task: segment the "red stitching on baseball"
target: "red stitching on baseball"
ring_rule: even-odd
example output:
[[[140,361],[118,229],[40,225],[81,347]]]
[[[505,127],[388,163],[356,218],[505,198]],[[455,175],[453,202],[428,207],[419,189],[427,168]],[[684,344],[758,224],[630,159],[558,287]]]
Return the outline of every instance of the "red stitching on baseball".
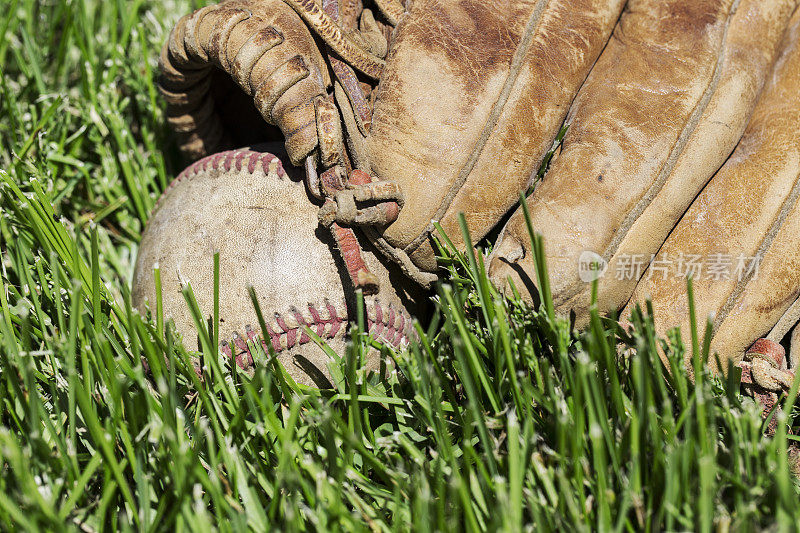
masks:
[[[329,335],[335,336],[338,332],[341,327],[342,321],[339,321],[335,307],[333,305],[326,301],[326,306],[328,310],[330,316],[333,321],[331,330]],[[309,307],[313,307],[310,304]]]
[[[159,206],[167,194],[182,181],[203,172],[215,170],[231,171],[232,165],[235,165],[235,170],[241,172],[246,167],[247,174],[253,174],[260,165],[265,174],[269,174],[272,163],[276,163],[275,172],[279,178],[284,178],[286,173],[281,160],[276,156],[268,152],[258,152],[247,149],[235,149],[214,154],[201,159],[193,163],[185,169],[169,184],[155,203],[154,210]]]
[[[336,312],[335,307],[326,301],[326,307],[330,318],[322,318],[319,309],[313,305],[308,304],[308,310],[313,320],[307,320],[296,308],[289,311],[299,325],[290,328],[283,316],[276,313],[275,321],[281,331],[273,331],[269,324],[265,324],[273,349],[277,353],[312,342],[311,338],[303,328],[307,327],[315,331],[322,340],[335,338],[342,326],[346,327],[349,321],[347,317],[340,317]],[[382,340],[387,344],[397,347],[411,338],[412,333],[410,329],[411,319],[403,310],[397,310],[389,304],[387,313],[379,302],[373,304],[376,319],[367,318],[367,333]],[[234,359],[239,366],[245,369],[253,364],[252,354],[244,339],[239,334],[234,334],[233,344],[238,349]],[[247,326],[247,338],[254,342],[261,337],[260,333]],[[232,357],[231,344],[223,340],[220,344],[221,349],[227,356]],[[268,352],[267,344],[262,341],[262,347]],[[285,338],[285,343],[280,342]]]
[[[251,174],[255,171],[256,165],[261,159],[261,157],[257,158],[252,157],[248,159],[248,164],[247,171],[250,175]],[[269,171],[265,168],[265,173]]]

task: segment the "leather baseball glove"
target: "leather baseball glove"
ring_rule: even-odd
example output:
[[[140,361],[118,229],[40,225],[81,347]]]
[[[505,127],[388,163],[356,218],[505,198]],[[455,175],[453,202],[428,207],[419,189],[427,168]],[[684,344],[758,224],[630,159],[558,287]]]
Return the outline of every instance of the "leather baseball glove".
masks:
[[[279,127],[292,163],[305,166],[309,193],[324,202],[320,216],[323,224],[344,227],[361,226],[381,251],[397,262],[410,277],[425,286],[435,280],[437,268],[431,236],[435,220],[460,244],[456,214],[465,210],[473,237],[484,237],[530,183],[559,130],[574,97],[606,43],[623,7],[624,0],[452,1],[416,0],[407,12],[398,1],[380,0],[363,9],[361,2],[326,0],[320,5],[311,0],[230,0],[187,16],[178,23],[162,53],[162,90],[168,99],[170,120],[181,136],[183,152],[194,158],[237,142],[270,132],[251,124],[256,111],[266,123]],[[365,271],[352,277],[357,286],[368,286],[371,279]],[[356,250],[342,249],[343,257],[359,255]]]
[[[579,325],[587,321],[592,281],[580,267],[591,260],[607,273],[599,278],[598,297],[602,311],[620,309],[629,299],[646,266],[695,197],[730,155],[742,134],[774,62],[797,0],[630,0],[610,41],[576,98],[566,121],[571,124],[561,149],[544,178],[527,201],[534,230],[543,235],[553,297],[558,308],[565,313],[574,312]],[[517,212],[504,228],[493,253],[489,271],[497,286],[506,286],[510,278],[522,294],[530,299],[530,287],[535,283],[534,260],[522,212]],[[769,164],[765,158],[757,157],[754,164]],[[739,221],[730,227],[745,228]]]
[[[686,309],[678,304],[684,283],[662,282],[651,263],[660,249],[678,251],[696,245],[704,254],[724,247],[741,254],[771,253],[783,261],[763,259],[760,276],[711,286],[695,281],[702,312],[717,312],[714,347],[723,357],[735,359],[762,334],[774,344],[757,343],[761,352],[777,353],[776,344],[798,319],[797,288],[790,245],[798,161],[792,155],[794,97],[781,96],[792,83],[797,30],[792,18],[799,0],[542,0],[527,2],[418,0],[404,5],[388,0],[367,4],[351,0],[229,0],[181,19],[162,53],[162,89],[170,103],[169,114],[187,155],[196,158],[233,142],[282,136],[292,164],[304,165],[308,192],[322,204],[320,220],[331,227],[356,287],[370,284],[369,272],[351,267],[361,252],[343,244],[349,227],[360,226],[381,251],[397,262],[410,277],[425,286],[437,278],[431,235],[435,221],[462,247],[456,215],[463,210],[474,239],[484,237],[529,186],[566,117],[570,128],[550,169],[528,200],[534,229],[544,235],[553,296],[559,309],[585,322],[590,304],[590,286],[579,268],[586,259],[601,263],[607,274],[599,278],[600,306],[615,310],[625,305],[644,275],[634,301],[653,295],[661,328],[686,321]],[[500,287],[512,281],[523,296],[532,297],[534,264],[522,212],[514,214],[504,229],[491,258],[490,275]],[[742,186],[767,164],[775,183]],[[779,148],[766,142],[769,124],[780,122]],[[693,200],[721,167],[720,172],[678,225]],[[742,240],[743,216],[755,225]],[[718,220],[696,232],[697,220]],[[775,288],[776,280],[787,280],[789,289]],[[780,381],[780,373],[756,372]],[[778,295],[769,306],[761,299]]]
[[[528,187],[563,123],[568,107],[606,43],[624,4],[620,0],[480,1],[465,2],[417,0],[395,32],[376,94],[371,128],[366,136],[348,126],[356,162],[378,180],[393,180],[405,196],[405,205],[396,221],[383,228],[380,235],[397,261],[406,263],[410,272],[436,272],[436,261],[431,240],[433,221],[438,221],[456,245],[463,245],[457,217],[463,211],[474,240],[485,235],[518,200],[519,192]]]

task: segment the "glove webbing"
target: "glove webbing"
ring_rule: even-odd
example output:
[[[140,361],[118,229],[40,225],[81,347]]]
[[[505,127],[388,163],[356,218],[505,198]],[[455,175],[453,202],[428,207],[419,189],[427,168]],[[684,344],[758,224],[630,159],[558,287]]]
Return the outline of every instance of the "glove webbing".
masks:
[[[307,183],[312,194],[326,199],[320,211],[320,222],[329,227],[353,285],[368,295],[379,292],[379,283],[377,277],[371,273],[363,259],[361,247],[353,230],[340,224],[343,220],[350,224],[386,225],[397,218],[402,202],[393,185],[387,183],[382,186],[372,183],[372,179],[363,171],[352,171],[343,144],[339,149],[339,161],[318,176],[315,163],[311,156],[306,162]],[[352,107],[355,121],[361,134],[367,136],[371,122],[371,108],[360,86],[356,75],[349,63],[368,75],[379,76],[384,62],[373,56],[373,68],[364,69],[364,55],[347,53],[352,49],[347,45],[347,36],[338,26],[340,16],[338,0],[324,0],[322,11],[314,2],[286,1],[298,12],[326,43],[328,59],[333,71],[343,88]],[[362,209],[356,207],[356,200],[364,201],[375,200],[378,204]],[[386,202],[380,195],[387,195],[391,196]]]

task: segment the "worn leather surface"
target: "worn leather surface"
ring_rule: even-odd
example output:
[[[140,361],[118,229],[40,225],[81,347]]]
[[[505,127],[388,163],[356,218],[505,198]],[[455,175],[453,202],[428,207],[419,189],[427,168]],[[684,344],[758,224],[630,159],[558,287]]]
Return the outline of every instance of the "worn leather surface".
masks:
[[[800,170],[800,11],[794,17],[785,41],[785,46],[743,137],[733,154],[698,197],[666,241],[658,256],[697,255],[704,259],[705,270],[695,276],[693,283],[696,312],[701,328],[707,316],[711,316],[714,325],[711,346],[721,359],[739,361],[753,342],[768,335],[776,342],[780,341],[797,321],[800,310],[797,300],[800,292]],[[685,342],[689,342],[689,315],[685,279],[680,278],[673,269],[666,274],[648,271],[637,287],[632,302],[643,303],[648,296],[652,298],[657,333],[663,335],[668,328],[680,326]],[[737,272],[739,257],[746,258],[748,270],[757,258],[755,271]],[[719,276],[721,258],[731,258],[729,276]],[[796,351],[800,334],[795,333],[791,351]],[[790,358],[795,362],[800,354],[790,353]]]
[[[161,51],[159,87],[168,104],[167,111],[168,120],[177,133],[180,147],[190,160],[194,160],[224,148],[258,139],[262,141],[274,135],[266,126],[270,124],[278,126],[285,139],[286,148],[293,162],[300,163],[317,145],[314,98],[325,94],[331,82],[327,66],[312,35],[300,17],[281,0],[229,0],[201,9],[179,20]]]
[[[172,318],[188,349],[197,349],[198,343],[195,326],[181,292],[182,283],[189,282],[206,319],[213,312],[213,253],[220,252],[220,341],[231,341],[236,334],[247,338],[249,330],[260,334],[259,324],[248,293],[248,285],[254,286],[266,323],[276,337],[271,341],[288,372],[300,383],[321,385],[319,375],[329,379],[328,358],[298,327],[304,323],[324,338],[339,356],[345,355],[347,324],[354,319],[354,297],[343,267],[333,253],[332,240],[328,231],[318,228],[317,208],[308,198],[298,170],[288,165],[287,158],[271,155],[279,146],[258,149],[224,152],[197,162],[174,180],[158,203],[148,223],[141,242],[133,280],[133,304],[143,313],[147,302],[155,313],[156,298],[153,268],[158,264],[162,281],[164,316]],[[414,298],[403,290],[408,284],[393,270],[389,271],[370,249],[364,249],[364,261],[381,282],[380,294],[365,297],[367,324],[375,337],[396,345],[407,341],[413,329],[406,305]],[[235,348],[241,366],[248,367],[251,363],[240,348]],[[368,355],[368,367],[379,367],[377,351]]]
[[[415,0],[410,11],[397,26],[376,95],[371,131],[366,140],[367,157],[374,177],[396,181],[406,194],[406,204],[398,219],[382,233],[391,245],[405,250],[417,266],[430,272],[437,268],[429,237],[432,219],[438,220],[457,245],[462,242],[456,215],[464,211],[474,240],[483,237],[517,201],[519,193],[526,189],[558,132],[568,108],[608,38],[623,6],[622,0]]]
[[[615,275],[636,257],[648,262],[694,198],[731,153],[743,131],[773,63],[796,1],[784,0],[630,0],[609,43],[574,102],[567,120],[571,124],[559,156],[528,201],[534,229],[544,236],[552,292],[557,307],[564,313],[575,311],[579,324],[586,320],[592,286],[579,278],[578,262],[583,252],[594,252],[608,262],[608,269],[599,281],[599,303],[602,311],[621,308],[628,300],[644,268],[629,279]],[[499,238],[490,266],[490,275],[502,287],[510,276],[519,291],[530,299],[529,288],[535,280],[533,259],[521,209],[512,217]]]

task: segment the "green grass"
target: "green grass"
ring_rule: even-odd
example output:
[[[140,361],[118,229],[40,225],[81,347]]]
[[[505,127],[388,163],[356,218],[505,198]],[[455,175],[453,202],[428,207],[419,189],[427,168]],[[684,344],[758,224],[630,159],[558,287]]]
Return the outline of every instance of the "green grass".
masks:
[[[202,380],[192,371],[192,356],[160,321],[148,322],[131,311],[128,289],[139,236],[156,197],[181,166],[166,129],[153,79],[157,52],[174,20],[197,5],[182,1],[6,0],[0,13],[0,235],[2,282],[0,294],[0,523],[4,529],[205,531],[214,529],[351,530],[751,530],[772,526],[787,530],[800,520],[797,485],[787,462],[787,417],[782,413],[776,438],[766,438],[757,405],[739,396],[737,384],[700,373],[694,384],[679,364],[685,351],[674,334],[668,342],[656,338],[646,314],[636,314],[631,336],[595,313],[587,331],[577,332],[555,314],[547,290],[536,308],[500,298],[487,281],[481,257],[442,250],[449,273],[436,295],[437,309],[431,324],[419,328],[421,342],[405,353],[391,353],[399,371],[385,382],[363,374],[355,365],[370,340],[358,334],[348,358],[332,364],[340,380],[331,392],[302,388],[290,383],[265,353],[253,378],[241,374],[205,343]],[[698,367],[707,355],[701,331],[690,347]],[[672,362],[671,373],[664,370],[656,351],[662,341]]]

